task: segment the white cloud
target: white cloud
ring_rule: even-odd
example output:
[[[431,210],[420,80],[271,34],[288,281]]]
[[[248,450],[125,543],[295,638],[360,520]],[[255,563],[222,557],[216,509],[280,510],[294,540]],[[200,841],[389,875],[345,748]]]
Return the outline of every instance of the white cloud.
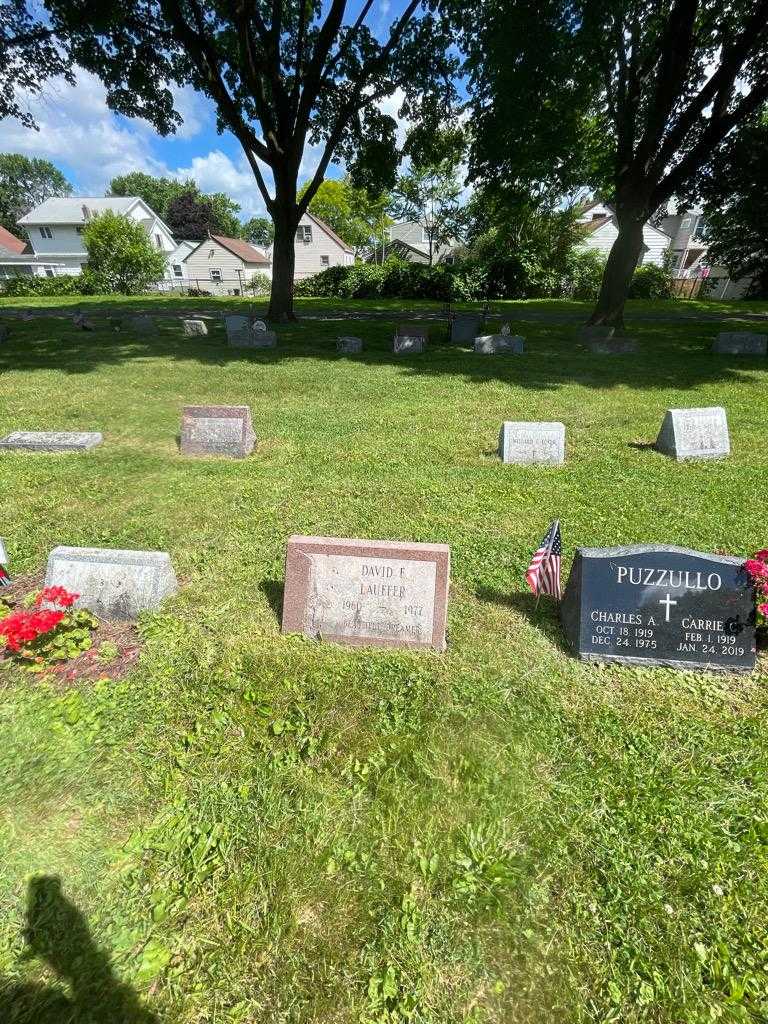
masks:
[[[397,144],[400,149],[403,146],[408,129],[409,131],[410,124],[408,120],[404,118],[400,118],[398,113],[403,103],[405,96],[404,92],[401,88],[397,88],[393,93],[378,102],[378,106],[382,113],[391,117],[397,122],[396,137]]]
[[[265,207],[254,175],[244,155],[236,162],[218,148],[204,156],[194,157],[190,165],[170,172],[172,176],[181,179],[192,178],[203,192],[225,192],[240,204],[244,218],[264,213]]]

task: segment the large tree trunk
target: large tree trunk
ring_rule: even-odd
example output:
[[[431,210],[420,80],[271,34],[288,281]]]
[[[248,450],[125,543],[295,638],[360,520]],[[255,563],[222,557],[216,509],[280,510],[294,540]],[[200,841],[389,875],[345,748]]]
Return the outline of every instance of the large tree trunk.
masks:
[[[604,325],[613,327],[620,331],[624,329],[624,308],[633,275],[643,248],[643,227],[647,217],[647,211],[635,205],[629,206],[618,204],[616,208],[616,216],[619,228],[618,235],[610,251],[606,265],[596,306],[588,323],[592,325]]]
[[[276,197],[273,212],[274,229],[272,283],[268,316],[270,320],[283,322],[296,319],[293,307],[294,276],[295,266],[295,237],[298,224],[295,195],[295,182],[292,197],[289,188],[276,183]]]

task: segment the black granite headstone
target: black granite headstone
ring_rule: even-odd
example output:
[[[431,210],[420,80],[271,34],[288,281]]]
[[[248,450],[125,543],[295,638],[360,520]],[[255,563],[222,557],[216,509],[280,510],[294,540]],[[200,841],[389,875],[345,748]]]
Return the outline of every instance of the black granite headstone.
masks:
[[[753,586],[740,558],[702,553],[679,547],[650,545],[609,548],[579,548],[577,552],[562,604],[562,621],[569,644],[582,661],[608,661],[685,669],[751,671],[755,664],[755,614]]]

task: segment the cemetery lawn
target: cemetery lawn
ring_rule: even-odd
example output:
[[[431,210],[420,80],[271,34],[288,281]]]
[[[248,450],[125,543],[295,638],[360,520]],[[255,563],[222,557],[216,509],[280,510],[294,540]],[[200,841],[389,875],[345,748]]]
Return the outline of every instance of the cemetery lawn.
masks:
[[[0,347],[0,435],[14,429],[102,430],[105,444],[86,455],[0,455],[0,526],[16,575],[38,571],[56,544],[167,550],[183,585],[179,596],[141,622],[143,656],[127,677],[65,686],[0,667],[0,1020],[26,1024],[100,1020],[124,1024],[332,1024],[425,1024],[762,1021],[768,1018],[768,754],[766,658],[750,678],[580,664],[567,654],[553,603],[526,593],[524,571],[551,518],[562,519],[565,578],[575,546],[662,542],[746,556],[766,544],[766,360],[710,355],[717,322],[631,320],[628,327],[643,348],[639,357],[590,357],[575,343],[573,323],[512,323],[529,341],[524,357],[485,357],[445,345],[445,326],[431,325],[433,341],[425,355],[396,359],[390,352],[393,321],[357,322],[343,329],[366,340],[362,356],[336,356],[337,322],[306,321],[280,329],[278,350],[229,350],[218,320],[207,338],[183,339],[178,321],[164,320],[156,338],[76,329],[67,318],[12,322],[12,337]],[[453,551],[448,647],[444,655],[341,648],[279,633],[285,543],[291,533],[447,542]],[[184,459],[176,448],[183,404],[250,404],[259,443],[249,460]],[[721,462],[678,464],[649,449],[668,406],[726,407],[734,453]],[[503,467],[494,452],[503,419],[562,420],[567,426],[567,464],[560,469]]]

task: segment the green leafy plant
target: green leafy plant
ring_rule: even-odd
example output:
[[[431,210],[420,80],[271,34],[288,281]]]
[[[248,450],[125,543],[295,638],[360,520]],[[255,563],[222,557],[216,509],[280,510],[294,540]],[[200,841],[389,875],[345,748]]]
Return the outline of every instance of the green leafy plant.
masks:
[[[72,594],[61,587],[48,587],[31,596],[31,606],[14,609],[0,618],[0,648],[10,658],[31,671],[40,672],[54,664],[74,658],[92,646],[92,633],[99,623],[90,612],[83,609],[74,609],[73,605],[79,595]]]
[[[87,277],[98,292],[128,294],[137,294],[146,290],[151,283],[163,277],[166,269],[166,255],[154,246],[148,234],[140,223],[126,216],[107,211],[90,218],[83,231],[83,240],[88,253]]]

